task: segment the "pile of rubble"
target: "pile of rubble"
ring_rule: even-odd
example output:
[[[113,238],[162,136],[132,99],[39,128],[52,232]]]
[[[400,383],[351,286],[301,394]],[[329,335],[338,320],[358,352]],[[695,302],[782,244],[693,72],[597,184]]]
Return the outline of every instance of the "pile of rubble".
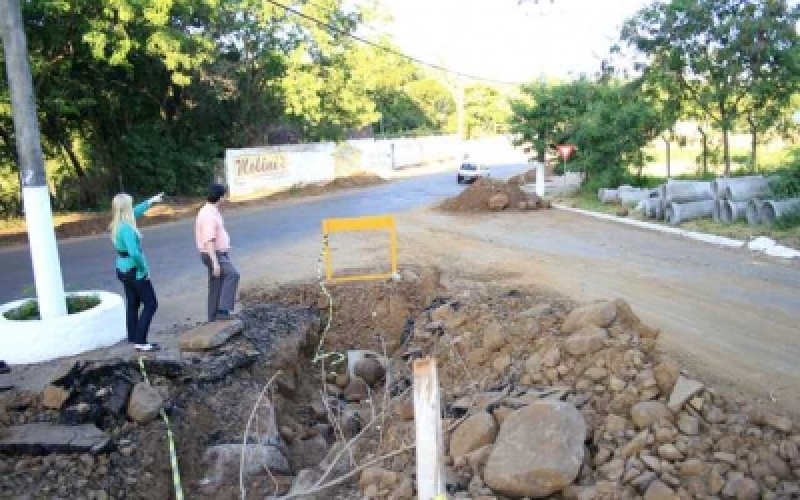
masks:
[[[550,207],[549,202],[542,200],[534,193],[528,193],[522,190],[519,182],[515,181],[506,182],[501,180],[482,178],[474,182],[457,196],[445,200],[439,205],[439,209],[448,212],[471,212],[498,211],[507,209],[516,210],[531,210]]]
[[[788,415],[763,412],[743,400],[729,400],[656,352],[658,332],[642,324],[624,301],[579,304],[535,289],[443,288],[431,284],[432,274],[404,272],[401,280],[334,287],[335,310],[327,336],[320,338],[328,302],[317,286],[301,285],[252,295],[238,334],[184,333],[184,355],[178,360],[151,358],[146,365],[152,386],[143,381],[137,365],[128,360],[81,365],[57,379],[42,395],[7,393],[0,405],[0,424],[8,433],[0,439],[0,496],[36,495],[69,498],[169,498],[172,485],[164,427],[157,413],[164,408],[172,421],[184,482],[192,497],[240,498],[239,473],[249,496],[281,498],[415,499],[414,415],[411,386],[413,361],[429,355],[437,360],[442,397],[446,485],[450,498],[500,499],[507,498],[645,499],[702,498],[794,498],[800,495],[800,431]],[[65,438],[72,447],[45,450],[19,436],[20,427],[34,423],[63,430],[93,427],[87,434]]]
[[[453,301],[417,318],[410,350],[437,356],[450,417],[444,427],[456,426],[448,436],[447,479],[449,493],[457,498],[541,498],[558,493],[565,498],[637,498],[656,499],[717,497],[744,499],[797,497],[800,493],[800,432],[786,415],[762,414],[744,403],[726,401],[720,394],[683,374],[677,365],[655,354],[657,332],[643,325],[624,301],[592,303],[566,311],[560,303],[543,303],[515,312],[514,321],[496,321],[497,312],[484,304]]]

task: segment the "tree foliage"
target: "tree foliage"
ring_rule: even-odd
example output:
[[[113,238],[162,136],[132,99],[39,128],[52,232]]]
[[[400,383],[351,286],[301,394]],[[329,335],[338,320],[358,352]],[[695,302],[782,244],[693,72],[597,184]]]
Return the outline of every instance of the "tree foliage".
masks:
[[[336,140],[372,129],[376,133],[442,133],[455,131],[456,106],[453,89],[444,78],[397,54],[390,39],[376,39],[377,48],[350,37],[372,13],[343,0],[287,0],[289,10],[258,0],[26,0],[22,6],[50,184],[58,208],[100,208],[117,189],[142,194],[161,189],[174,194],[195,194],[211,180],[225,148],[305,141]],[[16,211],[19,205],[15,142],[5,73],[0,71],[0,196],[5,214]],[[473,104],[476,131],[497,118],[497,97],[486,91],[488,115],[477,97]]]
[[[523,88],[524,98],[512,102],[513,116],[511,120],[511,128],[521,143],[531,143],[536,148],[538,157],[543,158],[546,151],[560,144],[570,143],[576,146],[575,163],[587,174],[587,178],[595,178],[604,185],[617,185],[628,178],[630,165],[642,164],[642,150],[665,126],[664,117],[653,103],[648,101],[638,87],[611,82],[604,83],[580,80],[571,83],[548,86],[537,84],[528,85]]]
[[[647,56],[646,67],[675,79],[679,86],[681,99],[691,101],[723,134],[723,145],[726,176],[730,171],[731,158],[728,138],[737,121],[748,116],[759,125],[753,127],[762,131],[776,123],[774,110],[785,106],[800,84],[800,47],[795,27],[800,17],[800,6],[791,7],[784,0],[672,0],[668,2],[656,2],[644,8],[624,25],[621,35],[623,40]]]

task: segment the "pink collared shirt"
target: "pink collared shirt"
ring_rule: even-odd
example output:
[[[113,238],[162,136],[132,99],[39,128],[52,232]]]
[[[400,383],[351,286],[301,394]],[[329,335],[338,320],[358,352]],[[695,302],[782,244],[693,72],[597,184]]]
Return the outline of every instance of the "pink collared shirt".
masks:
[[[196,243],[199,251],[204,251],[204,245],[209,241],[214,240],[216,250],[224,252],[230,250],[230,238],[224,226],[223,219],[218,209],[214,204],[206,203],[199,211],[196,218],[195,231]]]

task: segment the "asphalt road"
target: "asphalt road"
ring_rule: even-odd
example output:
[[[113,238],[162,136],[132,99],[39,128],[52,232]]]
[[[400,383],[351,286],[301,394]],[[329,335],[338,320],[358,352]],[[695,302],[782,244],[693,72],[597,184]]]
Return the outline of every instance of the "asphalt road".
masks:
[[[455,183],[455,170],[392,181],[386,184],[286,202],[276,202],[260,207],[228,211],[224,215],[233,245],[232,254],[244,277],[257,277],[260,270],[247,267],[291,250],[300,242],[319,242],[321,219],[333,217],[345,217],[406,212],[456,194],[464,187]],[[194,244],[193,218],[143,229],[143,244],[151,270],[151,275],[162,305],[166,300],[189,294],[200,296],[205,292],[206,276]],[[114,256],[107,234],[58,242],[64,283],[67,290],[89,290],[96,289],[123,292],[113,272]],[[29,296],[33,293],[33,272],[27,247],[0,249],[0,304]],[[526,164],[491,165],[493,177],[507,177],[526,170]],[[157,324],[200,318],[193,314],[191,318],[182,312],[171,314],[161,307],[156,318]],[[304,258],[309,270],[316,268],[316,260]],[[202,305],[193,308],[202,311]]]

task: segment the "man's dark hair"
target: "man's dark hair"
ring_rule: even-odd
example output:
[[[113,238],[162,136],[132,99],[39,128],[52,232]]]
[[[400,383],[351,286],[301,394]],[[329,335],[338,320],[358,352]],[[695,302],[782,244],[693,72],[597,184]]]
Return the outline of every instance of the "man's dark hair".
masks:
[[[209,186],[208,192],[207,201],[211,203],[217,203],[227,192],[227,187],[221,184],[215,183]]]

